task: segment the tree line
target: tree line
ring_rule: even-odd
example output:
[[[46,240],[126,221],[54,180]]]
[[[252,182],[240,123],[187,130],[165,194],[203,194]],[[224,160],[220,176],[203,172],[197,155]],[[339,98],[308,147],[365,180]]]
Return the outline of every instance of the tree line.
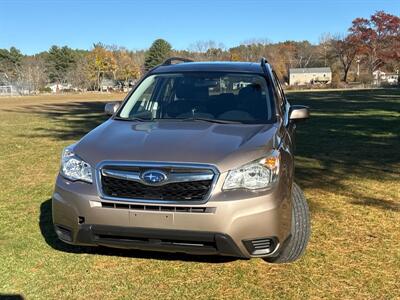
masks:
[[[162,39],[155,40],[148,50],[133,51],[119,46],[97,43],[89,50],[72,49],[67,46],[52,46],[49,50],[33,55],[24,55],[15,46],[8,49],[0,49],[0,73],[6,74],[9,81],[22,89],[30,91],[41,91],[50,83],[70,84],[75,87],[84,90],[100,90],[102,79],[110,79],[123,85],[127,85],[141,76],[144,72],[157,65],[170,56],[182,56],[198,61],[210,60],[247,61],[257,61],[262,57],[266,57],[273,65],[276,72],[283,82],[288,81],[288,69],[293,68],[320,67],[330,67],[333,72],[333,82],[337,83],[341,81],[346,83],[350,81],[367,82],[372,81],[372,72],[378,69],[383,69],[387,72],[394,73],[400,69],[400,17],[379,11],[368,18],[356,18],[352,23],[346,34],[342,35],[323,34],[317,44],[313,44],[308,41],[288,41],[273,43],[267,40],[252,40],[244,42],[236,47],[228,48],[222,44],[212,41],[199,41],[191,45],[188,50],[176,50],[166,41]]]

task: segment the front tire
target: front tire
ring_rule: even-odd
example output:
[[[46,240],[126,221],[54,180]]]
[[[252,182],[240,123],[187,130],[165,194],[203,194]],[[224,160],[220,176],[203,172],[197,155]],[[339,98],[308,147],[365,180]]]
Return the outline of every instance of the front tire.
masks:
[[[274,263],[288,263],[293,262],[300,258],[304,253],[307,246],[311,230],[310,223],[310,219],[309,208],[305,197],[302,191],[299,186],[295,183],[293,183],[292,192],[292,216],[291,235],[285,244],[283,249],[281,249],[277,256],[264,258],[267,262]]]

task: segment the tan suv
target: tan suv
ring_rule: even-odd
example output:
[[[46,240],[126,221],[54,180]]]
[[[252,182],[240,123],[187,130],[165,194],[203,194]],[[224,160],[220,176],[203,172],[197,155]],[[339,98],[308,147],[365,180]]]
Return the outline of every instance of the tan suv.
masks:
[[[115,102],[106,105],[106,111],[112,117],[63,151],[61,168],[52,198],[53,220],[58,237],[65,242],[76,245],[103,246],[197,254],[219,254],[245,258],[261,257],[270,262],[291,262],[300,257],[306,248],[310,232],[309,210],[302,192],[294,182],[294,132],[297,122],[309,117],[308,107],[290,105],[271,66],[263,59],[258,63],[236,62],[192,62],[185,59],[171,58],[148,72],[128,95],[122,104]]]

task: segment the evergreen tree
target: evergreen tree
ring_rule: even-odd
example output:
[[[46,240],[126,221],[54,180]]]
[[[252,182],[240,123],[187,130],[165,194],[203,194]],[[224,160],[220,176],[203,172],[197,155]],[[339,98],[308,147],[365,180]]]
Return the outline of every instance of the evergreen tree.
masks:
[[[23,56],[20,51],[14,47],[11,47],[10,50],[4,49],[0,49],[0,73],[6,73],[9,78],[13,80],[17,79],[18,71],[20,68]]]
[[[49,50],[46,56],[46,63],[47,71],[50,81],[53,82],[64,83],[67,72],[75,65],[76,56],[73,50],[66,46],[62,47],[52,46]]]
[[[170,44],[166,41],[162,39],[156,39],[152,44],[150,48],[147,52],[145,58],[145,69],[148,70],[163,62],[166,58],[167,59],[170,54],[172,50],[172,48]]]

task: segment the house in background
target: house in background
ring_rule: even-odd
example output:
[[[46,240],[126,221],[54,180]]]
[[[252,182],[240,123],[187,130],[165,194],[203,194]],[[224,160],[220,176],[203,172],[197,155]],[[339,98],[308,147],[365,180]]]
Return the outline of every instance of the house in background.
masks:
[[[385,82],[386,80],[386,73],[380,70],[376,70],[372,72],[373,77],[373,81],[374,85],[378,85],[382,82]]]
[[[330,67],[321,67],[319,68],[293,68],[289,69],[289,85],[300,85],[317,84],[321,83],[322,84],[327,84],[331,83],[332,77],[332,73]]]
[[[118,83],[114,80],[106,78],[103,78],[100,83],[100,90],[104,92],[109,91],[113,91],[118,89],[117,84]]]
[[[372,73],[373,75],[373,81],[374,85],[379,85],[383,84],[396,85],[399,83],[399,75],[398,73],[394,73],[390,74],[384,72],[380,70],[376,70]]]
[[[392,85],[396,85],[400,83],[399,78],[399,74],[395,74],[395,73],[393,74],[387,74],[387,76],[386,76],[388,84]]]
[[[52,93],[58,93],[66,90],[68,91],[73,89],[71,84],[67,83],[62,84],[58,83],[53,83],[45,85],[47,86],[45,87],[50,88]]]

